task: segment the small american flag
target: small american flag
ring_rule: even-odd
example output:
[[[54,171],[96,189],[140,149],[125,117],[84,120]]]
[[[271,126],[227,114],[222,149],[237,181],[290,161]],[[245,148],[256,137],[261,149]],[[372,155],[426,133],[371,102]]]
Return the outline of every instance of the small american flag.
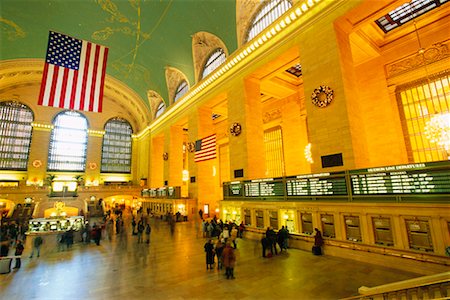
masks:
[[[216,158],[216,134],[209,136],[195,142],[195,148],[194,161],[197,162],[203,161]]]
[[[50,31],[46,58],[38,103],[39,105],[86,111],[98,112],[102,112],[102,102],[108,52],[108,48],[87,41],[81,40],[56,32]]]

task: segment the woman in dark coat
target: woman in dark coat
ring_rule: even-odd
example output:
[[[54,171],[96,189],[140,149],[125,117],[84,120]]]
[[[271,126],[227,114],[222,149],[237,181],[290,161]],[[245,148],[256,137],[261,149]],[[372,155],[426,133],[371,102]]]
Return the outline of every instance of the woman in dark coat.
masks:
[[[315,233],[316,231],[314,238],[314,245],[312,250],[314,255],[322,255],[322,251],[321,248],[324,243],[324,241],[321,233],[319,229],[317,228],[315,228]]]
[[[206,244],[205,242],[204,249],[206,253],[206,263],[207,269],[213,269],[214,259],[214,244],[213,244],[211,239],[210,238]]]

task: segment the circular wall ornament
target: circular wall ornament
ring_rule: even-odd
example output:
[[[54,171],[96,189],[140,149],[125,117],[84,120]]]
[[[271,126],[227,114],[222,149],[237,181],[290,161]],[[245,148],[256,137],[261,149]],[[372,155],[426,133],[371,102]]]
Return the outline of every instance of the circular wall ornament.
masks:
[[[321,108],[325,107],[331,103],[334,97],[334,91],[328,86],[321,85],[320,87],[314,90],[311,96],[312,103],[317,106]]]
[[[42,161],[40,160],[34,160],[32,163],[33,167],[38,168],[42,166]]]
[[[164,152],[163,155],[163,160],[166,160],[164,161],[168,160],[169,156],[167,152]]]
[[[189,142],[187,145],[188,151],[192,153],[195,152],[195,143],[193,142]]]
[[[95,170],[97,168],[97,164],[95,162],[91,162],[90,164],[89,162],[89,169],[91,170]]]
[[[233,136],[237,136],[241,134],[242,130],[242,128],[240,124],[236,122],[232,124],[230,128],[230,132]]]

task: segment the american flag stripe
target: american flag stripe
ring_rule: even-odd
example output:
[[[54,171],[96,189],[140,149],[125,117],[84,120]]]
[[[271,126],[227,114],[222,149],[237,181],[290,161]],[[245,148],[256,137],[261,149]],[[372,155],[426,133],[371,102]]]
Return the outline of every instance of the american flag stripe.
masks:
[[[196,141],[196,150],[194,156],[194,161],[197,162],[203,161],[216,158],[216,136],[215,134],[208,137],[202,139],[198,141]]]
[[[40,105],[57,107],[76,110],[80,110],[98,112],[102,112],[102,102],[106,72],[106,65],[108,52],[108,48],[82,40],[78,40],[58,33],[51,32],[46,62],[44,68],[43,77],[38,104]],[[77,47],[79,43],[81,46],[78,48],[65,50],[71,46]],[[55,47],[58,51],[54,52]],[[67,57],[63,56],[67,53]]]

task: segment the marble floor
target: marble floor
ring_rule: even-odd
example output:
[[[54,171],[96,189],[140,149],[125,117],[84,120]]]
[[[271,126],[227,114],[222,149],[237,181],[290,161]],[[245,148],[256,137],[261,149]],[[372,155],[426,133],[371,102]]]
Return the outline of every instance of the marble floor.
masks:
[[[137,243],[137,239],[128,229],[125,235],[114,235],[111,240],[107,238],[101,241],[101,245],[76,243],[70,250],[58,252],[56,243],[47,242],[43,247],[39,258],[29,258],[31,239],[27,239],[21,268],[8,274],[0,274],[0,299],[65,299],[254,299],[336,299],[357,295],[357,288],[363,285],[374,286],[416,277],[419,275],[374,265],[328,256],[314,256],[306,251],[290,249],[285,253],[269,258],[261,258],[261,246],[256,240],[238,239],[237,260],[235,271],[236,280],[227,280],[224,276],[224,271],[206,270],[203,246],[206,240],[197,233],[198,225],[191,222],[177,223],[173,235],[166,223],[157,219],[151,219],[152,232],[150,245]]]

